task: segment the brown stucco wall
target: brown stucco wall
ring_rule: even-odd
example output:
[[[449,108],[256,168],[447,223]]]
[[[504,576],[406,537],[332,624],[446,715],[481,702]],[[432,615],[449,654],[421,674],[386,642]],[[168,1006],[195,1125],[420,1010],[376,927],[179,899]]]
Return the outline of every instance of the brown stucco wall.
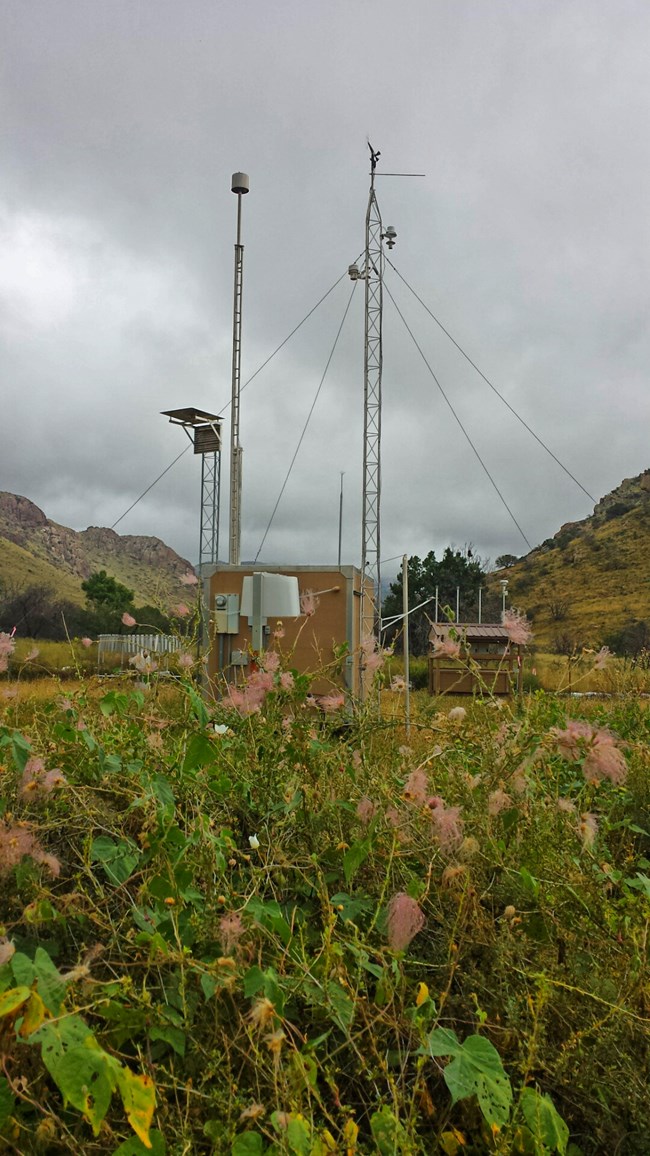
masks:
[[[232,667],[227,659],[232,651],[249,652],[252,632],[247,619],[240,616],[238,634],[221,636],[225,640],[221,646],[215,633],[212,613],[217,593],[241,594],[243,578],[257,572],[273,572],[297,577],[301,594],[313,590],[318,603],[313,617],[283,618],[284,637],[277,643],[265,632],[265,647],[274,646],[282,651],[288,666],[305,673],[323,672],[313,686],[314,692],[321,695],[337,687],[343,687],[356,696],[359,692],[359,661],[358,654],[361,608],[361,573],[356,567],[282,566],[278,565],[238,567],[221,565],[203,569],[204,598],[210,612],[206,627],[208,650],[208,675],[211,682],[218,681],[220,675],[241,681],[250,667]],[[347,641],[350,656],[344,661],[342,674],[325,669],[333,663],[335,649]],[[372,596],[371,584],[366,582],[367,598]],[[277,622],[271,619],[268,624],[273,632]]]

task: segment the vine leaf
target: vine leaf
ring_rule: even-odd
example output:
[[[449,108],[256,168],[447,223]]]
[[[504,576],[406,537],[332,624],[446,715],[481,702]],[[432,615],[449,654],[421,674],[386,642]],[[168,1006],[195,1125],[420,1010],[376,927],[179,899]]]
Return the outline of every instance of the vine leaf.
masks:
[[[146,1074],[135,1074],[127,1067],[120,1067],[116,1074],[119,1088],[127,1118],[135,1133],[147,1149],[151,1149],[152,1145],[149,1134],[156,1102],[155,1086],[153,1080]]]
[[[115,1086],[115,1061],[99,1048],[90,1037],[87,1044],[70,1048],[59,1059],[54,1077],[65,1100],[82,1112],[91,1125],[95,1136],[99,1134],[100,1127],[108,1109]]]
[[[509,1119],[513,1097],[512,1088],[497,1051],[487,1039],[478,1035],[468,1036],[461,1045],[454,1031],[438,1027],[429,1034],[428,1051],[431,1057],[450,1055],[454,1058],[442,1071],[453,1102],[476,1094],[481,1111],[488,1124],[502,1127]]]
[[[535,1138],[551,1151],[557,1151],[561,1156],[565,1156],[569,1137],[569,1128],[557,1111],[550,1097],[546,1094],[542,1095],[537,1090],[527,1086],[521,1092],[520,1105],[527,1124]]]

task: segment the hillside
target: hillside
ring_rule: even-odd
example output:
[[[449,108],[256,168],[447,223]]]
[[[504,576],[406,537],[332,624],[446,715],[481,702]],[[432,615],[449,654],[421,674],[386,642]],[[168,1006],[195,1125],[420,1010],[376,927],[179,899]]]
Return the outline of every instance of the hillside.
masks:
[[[135,602],[140,605],[150,603],[170,606],[179,598],[179,577],[193,567],[157,537],[121,535],[110,529],[93,527],[78,532],[53,522],[33,503],[26,498],[6,492],[0,492],[0,580],[9,590],[22,590],[31,585],[51,586],[60,597],[81,604],[86,600],[80,584],[94,572],[103,569],[135,592]]]
[[[581,521],[564,524],[556,534],[506,570],[499,570],[492,579],[508,577],[508,604],[525,610],[534,623],[536,643],[544,648],[556,649],[560,646],[600,646],[607,636],[621,631],[633,621],[650,623],[650,469],[634,478],[625,480],[595,506],[593,514]]]

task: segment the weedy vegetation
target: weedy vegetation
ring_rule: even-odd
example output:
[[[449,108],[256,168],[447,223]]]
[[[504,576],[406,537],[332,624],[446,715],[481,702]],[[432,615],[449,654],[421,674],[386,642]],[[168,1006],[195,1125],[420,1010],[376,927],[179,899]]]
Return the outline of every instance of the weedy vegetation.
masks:
[[[647,1067],[650,1018],[647,942],[650,917],[649,714],[636,690],[604,700],[564,700],[541,691],[502,703],[485,696],[459,704],[416,698],[408,740],[396,709],[378,717],[374,694],[366,707],[316,699],[286,654],[276,651],[237,699],[207,700],[187,662],[171,686],[147,668],[141,682],[82,679],[63,688],[51,677],[48,696],[7,682],[0,689],[0,1152],[173,1156],[216,1152],[230,1156],[417,1156],[496,1153],[641,1156],[648,1151]]]

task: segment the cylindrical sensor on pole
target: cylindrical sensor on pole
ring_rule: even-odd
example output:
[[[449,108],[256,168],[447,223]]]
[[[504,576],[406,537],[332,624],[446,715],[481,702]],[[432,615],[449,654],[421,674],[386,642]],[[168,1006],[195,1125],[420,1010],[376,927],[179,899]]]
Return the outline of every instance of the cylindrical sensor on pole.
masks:
[[[245,173],[241,172],[237,172],[232,175],[231,188],[231,192],[238,194],[245,194],[249,192],[250,185],[249,176]]]

